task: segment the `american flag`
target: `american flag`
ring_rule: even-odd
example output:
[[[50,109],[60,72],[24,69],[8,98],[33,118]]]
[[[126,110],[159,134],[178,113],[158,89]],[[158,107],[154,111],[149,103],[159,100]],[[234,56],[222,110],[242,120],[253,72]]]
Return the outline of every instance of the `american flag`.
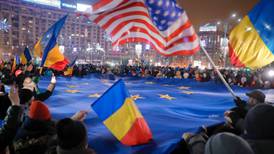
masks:
[[[112,40],[112,44],[114,48],[121,45],[134,42],[138,42],[150,44],[156,51],[165,56],[184,55],[191,55],[195,53],[200,49],[198,36],[197,36],[191,23],[187,16],[186,12],[176,3],[176,0],[100,0],[93,5],[93,11],[90,17],[92,21],[102,27],[110,36]]]

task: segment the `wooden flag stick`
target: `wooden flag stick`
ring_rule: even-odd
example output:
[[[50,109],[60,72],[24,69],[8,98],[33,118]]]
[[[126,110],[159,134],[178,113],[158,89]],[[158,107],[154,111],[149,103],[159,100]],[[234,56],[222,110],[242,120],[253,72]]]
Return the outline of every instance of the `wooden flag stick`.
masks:
[[[201,41],[200,39],[200,46],[203,51],[209,60],[213,67],[216,71],[218,75],[226,87],[233,97],[235,100],[237,97],[237,96],[230,86],[226,81],[223,76],[220,72],[218,68],[216,66],[212,59],[209,55],[205,48],[202,46]]]

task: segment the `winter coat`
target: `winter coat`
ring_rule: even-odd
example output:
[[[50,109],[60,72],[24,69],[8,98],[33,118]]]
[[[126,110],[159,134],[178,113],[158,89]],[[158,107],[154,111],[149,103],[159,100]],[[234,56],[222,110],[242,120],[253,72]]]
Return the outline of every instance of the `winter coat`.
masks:
[[[8,110],[8,111],[7,115],[4,121],[4,124],[2,128],[0,128],[0,151],[3,151],[6,147],[7,146],[11,144],[13,139],[15,136],[20,124],[20,122],[22,110],[20,106],[11,106]]]
[[[253,150],[255,154],[273,154],[274,152],[274,140],[251,140],[247,139],[247,140],[249,144]]]
[[[55,141],[56,139],[56,133],[55,126],[54,122],[50,121],[32,120],[34,119],[26,118],[22,126],[18,131],[13,144],[14,146],[15,153],[22,154],[42,154],[46,152]]]

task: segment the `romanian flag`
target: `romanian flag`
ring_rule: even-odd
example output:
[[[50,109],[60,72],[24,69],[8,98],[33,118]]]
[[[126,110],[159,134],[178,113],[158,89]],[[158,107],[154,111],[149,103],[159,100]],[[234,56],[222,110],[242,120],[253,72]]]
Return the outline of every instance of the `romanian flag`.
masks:
[[[19,57],[17,56],[18,55],[14,56],[12,67],[11,73],[12,72],[13,73],[16,69],[17,64],[21,64],[20,63],[19,59],[18,61]]]
[[[252,69],[260,68],[269,64],[274,61],[274,0],[261,0],[249,13],[248,15],[244,17],[240,24],[235,27],[230,34],[229,42],[231,63],[236,66],[243,67],[248,67]]]
[[[65,76],[72,76],[73,75],[73,71],[74,69],[73,68],[75,64],[78,57],[77,55],[74,60],[70,63],[67,69],[64,73]]]
[[[36,44],[34,48],[34,55],[42,58],[41,65],[41,67],[45,67],[43,66],[50,68],[60,71],[64,69],[68,63],[68,61],[60,51],[57,43],[57,39],[60,32],[66,20],[67,16],[68,15],[66,15],[58,21],[51,27],[50,28]]]
[[[24,51],[21,55],[20,57],[21,61],[22,64],[26,64],[31,61],[32,58],[30,52],[28,48],[26,47]]]
[[[92,106],[94,110],[105,125],[119,141],[126,145],[130,146],[148,143],[152,138],[152,134],[144,118],[138,109],[133,100],[130,96],[128,91],[122,79],[120,79],[97,100]]]

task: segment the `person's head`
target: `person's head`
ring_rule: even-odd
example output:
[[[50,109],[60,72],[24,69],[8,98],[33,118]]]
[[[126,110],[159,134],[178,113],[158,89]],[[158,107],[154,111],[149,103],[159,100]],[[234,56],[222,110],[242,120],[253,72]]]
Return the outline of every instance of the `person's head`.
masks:
[[[66,118],[59,121],[56,126],[57,132],[58,142],[58,146],[59,146],[63,149],[68,150],[76,148],[86,149],[88,144],[87,143],[87,132],[85,127],[83,123],[79,121],[75,121],[69,118]]]
[[[34,99],[34,95],[33,91],[32,91],[28,89],[21,89],[20,91],[19,89],[19,94],[20,104],[28,104]]]
[[[27,76],[24,80],[23,85],[23,89],[28,89],[32,91],[32,93],[35,89],[36,85],[33,81],[32,78],[28,77]]]
[[[207,142],[205,148],[205,154],[254,154],[254,153],[249,144],[243,139],[242,138],[231,133],[220,133],[210,137],[210,138]]]
[[[30,106],[29,109],[28,117],[33,120],[35,120],[46,121],[51,120],[51,115],[48,107],[47,106],[47,105],[40,101],[36,100],[35,100],[33,101],[32,101]]]
[[[252,91],[248,93],[245,94],[249,97],[249,98],[247,102],[249,106],[250,105],[252,107],[258,104],[264,103],[265,101],[265,94],[262,92],[258,90],[253,90],[255,91]]]
[[[250,110],[246,116],[244,124],[245,134],[246,137],[250,139],[274,139],[274,125],[273,121],[274,117],[274,107],[270,105],[266,104],[259,104]]]

